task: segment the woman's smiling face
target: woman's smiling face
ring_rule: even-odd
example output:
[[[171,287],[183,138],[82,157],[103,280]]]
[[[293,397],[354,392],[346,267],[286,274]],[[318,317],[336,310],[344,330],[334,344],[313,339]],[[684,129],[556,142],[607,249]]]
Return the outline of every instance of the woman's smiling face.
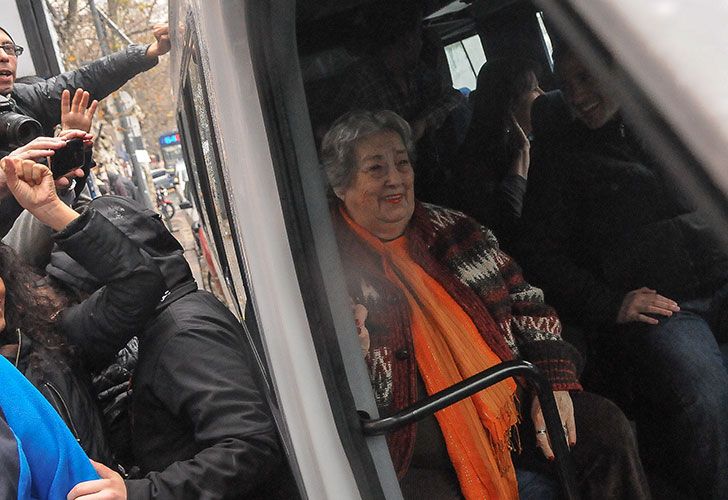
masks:
[[[579,119],[590,129],[594,130],[602,127],[617,114],[619,107],[618,103],[602,89],[599,83],[591,74],[583,63],[574,54],[568,53],[561,58],[556,66],[556,70],[561,83],[561,88],[565,98]]]
[[[351,185],[337,193],[353,220],[379,238],[387,240],[399,237],[404,231],[414,211],[414,171],[406,148],[400,135],[394,131],[387,130],[364,137],[357,142],[355,149],[355,175]]]

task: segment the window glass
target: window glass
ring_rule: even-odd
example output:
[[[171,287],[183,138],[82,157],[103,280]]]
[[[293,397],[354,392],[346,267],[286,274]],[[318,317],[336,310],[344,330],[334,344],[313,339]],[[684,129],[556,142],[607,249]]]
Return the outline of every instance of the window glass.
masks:
[[[198,171],[200,175],[204,172],[209,193],[209,204],[206,208],[208,215],[208,224],[214,238],[217,255],[227,290],[232,296],[233,307],[240,317],[244,316],[246,296],[241,271],[235,256],[241,254],[236,252],[230,215],[231,207],[225,202],[225,182],[221,169],[214,131],[211,123],[208,98],[201,67],[198,58],[191,58],[187,70],[187,80],[190,97],[189,101],[193,115],[197,140],[201,155]],[[205,168],[199,171],[200,165]]]
[[[228,307],[243,321],[246,335],[253,344],[256,361],[265,375],[270,399],[275,407],[275,396],[270,389],[271,385],[270,376],[264,361],[262,340],[252,304],[246,300],[250,296],[244,276],[244,254],[238,246],[231,208],[226,199],[226,184],[211,118],[208,90],[197,54],[196,39],[193,34],[193,45],[192,56],[187,60],[185,81],[182,92],[182,106],[179,124],[184,140],[184,148],[195,199],[207,238],[204,257],[213,261],[207,265],[215,269],[218,280],[206,281],[206,288],[227,303]]]
[[[485,62],[486,57],[478,34],[451,44],[446,46],[445,50],[453,82],[454,89],[467,89],[468,92],[476,89],[477,73]]]
[[[552,42],[549,35],[544,22],[543,12],[538,12],[536,15],[537,19],[541,32],[548,60],[551,70],[553,70],[553,64],[552,53],[553,49]]]

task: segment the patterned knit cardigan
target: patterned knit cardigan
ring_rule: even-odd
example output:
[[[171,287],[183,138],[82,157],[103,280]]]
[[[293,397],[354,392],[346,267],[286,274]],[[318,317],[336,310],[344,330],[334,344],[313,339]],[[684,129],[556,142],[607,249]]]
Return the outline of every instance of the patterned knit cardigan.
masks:
[[[544,304],[542,291],[526,283],[517,264],[499,249],[497,241],[491,232],[463,213],[417,202],[412,220],[405,231],[408,240],[410,254],[419,265],[442,285],[471,318],[489,346],[502,360],[527,359],[539,367],[551,382],[554,390],[581,390],[578,375],[581,361],[577,351],[560,337],[561,324],[553,308]],[[343,262],[348,290],[354,302],[365,306],[368,311],[366,324],[370,337],[370,347],[366,357],[375,397],[381,416],[390,415],[415,402],[417,398],[417,371],[410,328],[409,306],[401,291],[385,277],[380,257],[352,231],[335,206],[332,215]],[[387,439],[394,464],[400,478],[407,472],[414,447],[416,423],[390,434]],[[487,328],[494,321],[498,328]]]

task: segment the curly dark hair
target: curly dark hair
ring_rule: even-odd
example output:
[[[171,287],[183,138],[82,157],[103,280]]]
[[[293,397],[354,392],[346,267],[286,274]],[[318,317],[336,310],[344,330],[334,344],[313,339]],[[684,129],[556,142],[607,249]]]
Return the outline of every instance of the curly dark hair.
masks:
[[[0,274],[5,286],[5,316],[6,326],[4,331],[0,333],[0,343],[16,343],[16,330],[20,329],[23,334],[45,347],[63,352],[68,352],[62,336],[57,331],[55,321],[55,314],[65,305],[62,300],[42,291],[35,285],[40,277],[18,258],[13,249],[4,244],[0,243]]]

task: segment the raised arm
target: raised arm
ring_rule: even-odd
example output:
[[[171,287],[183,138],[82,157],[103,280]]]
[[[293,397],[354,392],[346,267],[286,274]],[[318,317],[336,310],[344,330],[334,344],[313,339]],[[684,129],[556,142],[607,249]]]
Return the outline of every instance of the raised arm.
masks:
[[[149,45],[131,45],[123,50],[96,60],[76,70],[67,72],[35,84],[16,83],[13,92],[19,112],[33,116],[40,121],[49,136],[51,128],[61,122],[61,97],[64,90],[74,91],[80,87],[89,92],[91,99],[100,100],[117,90],[129,80],[138,74],[148,70],[157,64],[158,57],[169,51],[169,35],[167,25],[154,28],[155,41]]]
[[[132,337],[140,332],[155,310],[166,288],[164,280],[158,268],[149,256],[142,254],[137,246],[111,222],[90,206],[75,222],[54,236],[55,243],[100,282],[103,286],[80,304],[64,310],[59,319],[62,330],[72,344],[80,346],[90,366],[96,368],[104,367]]]
[[[77,218],[79,214],[65,204],[58,196],[51,171],[45,166],[37,163],[33,160],[22,160],[13,156],[0,159],[0,166],[5,174],[7,187],[20,205],[31,213],[43,223],[57,231],[61,230]]]
[[[48,168],[32,161],[6,157],[0,163],[7,178],[8,187],[20,205],[53,230],[60,232],[53,237],[59,246],[96,278],[105,285],[82,303],[64,310],[59,319],[62,330],[73,344],[81,348],[91,366],[98,366],[111,359],[128,340],[138,332],[154,311],[165,289],[164,281],[158,268],[149,257],[142,254],[134,243],[108,220],[92,209],[86,210],[82,216],[62,202],[56,192],[51,172]]]

